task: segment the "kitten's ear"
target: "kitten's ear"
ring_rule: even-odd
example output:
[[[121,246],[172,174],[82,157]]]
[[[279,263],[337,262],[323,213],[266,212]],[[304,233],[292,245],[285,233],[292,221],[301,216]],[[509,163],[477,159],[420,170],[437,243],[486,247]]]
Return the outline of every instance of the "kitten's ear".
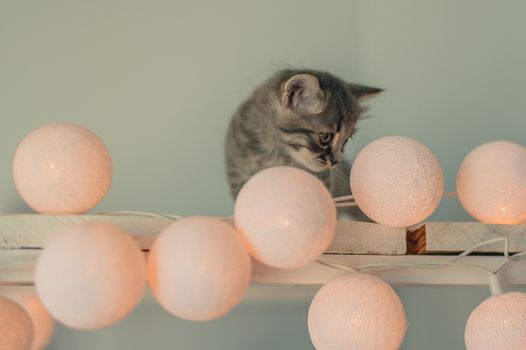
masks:
[[[287,108],[293,109],[303,113],[312,114],[322,113],[326,105],[326,99],[324,94],[319,85],[318,79],[314,76],[310,74],[297,74],[288,79],[283,86],[281,93],[281,98],[283,105]]]
[[[376,96],[383,91],[383,89],[361,85],[348,83],[349,88],[353,96],[354,96],[359,100],[363,100],[371,98]]]

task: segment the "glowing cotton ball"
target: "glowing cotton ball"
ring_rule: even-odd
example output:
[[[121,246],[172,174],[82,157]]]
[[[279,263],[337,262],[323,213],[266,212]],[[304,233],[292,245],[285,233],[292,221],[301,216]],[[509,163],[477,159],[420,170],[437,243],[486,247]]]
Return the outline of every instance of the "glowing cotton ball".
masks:
[[[251,272],[251,264],[249,255],[237,233],[231,226],[217,219],[204,217],[191,217],[182,219],[167,227],[157,238],[151,249],[148,260],[148,270],[149,282],[154,295],[161,305],[169,312],[183,319],[194,321],[205,321],[217,318],[226,314],[240,302],[250,282]]]
[[[47,214],[77,214],[84,213],[95,207],[104,197],[110,188],[112,173],[112,161],[107,149],[103,142],[94,133],[87,129],[77,125],[65,123],[57,123],[45,126],[35,130],[25,137],[18,147],[13,160],[13,178],[17,191],[28,205],[37,212]]]
[[[0,297],[0,345],[2,350],[30,350],[33,337],[33,331],[30,317],[24,309],[16,303],[6,298]]]
[[[2,291],[1,294],[18,303],[28,314],[31,320],[34,333],[32,344],[30,348],[32,350],[41,350],[46,349],[54,334],[54,321],[48,312],[44,307],[33,289],[25,287],[9,287]]]
[[[439,162],[433,154],[427,147],[415,140],[404,137],[390,136],[375,140],[360,151],[353,164],[350,179],[351,187],[354,198],[359,207],[368,217],[377,222],[385,225],[397,227],[407,227],[420,223],[431,215],[439,205],[444,189],[444,178]]]
[[[318,292],[311,303],[308,314],[308,328],[311,340],[317,350],[338,350],[359,349],[382,350],[395,350],[400,348],[404,339],[407,327],[403,305],[394,290],[384,281],[371,275],[362,273],[350,273],[337,278],[323,286]]]
[[[465,343],[468,350],[509,350],[526,349],[526,293],[511,292],[509,293],[493,296],[482,302],[470,315],[466,325],[465,334]]]
[[[517,224],[526,222],[526,148],[514,143],[503,141],[496,141],[481,145],[470,152],[462,162],[457,175],[457,189],[459,200],[467,212],[478,220],[485,223],[500,224]]]
[[[279,268],[296,268],[309,264],[320,256],[328,247],[334,236],[336,224],[336,210],[333,200],[325,186],[315,177],[304,171],[295,168],[285,167],[275,167],[266,169],[253,176],[242,188],[235,203],[235,226],[242,235],[251,254],[258,260],[267,265]]]
[[[143,254],[135,240],[128,234],[114,225],[102,223],[76,225],[54,237],[44,248],[38,260],[35,275],[35,283],[38,295],[46,308],[55,319],[67,326],[79,329],[97,329],[111,325],[125,318],[137,305],[143,297],[146,281],[146,266]]]

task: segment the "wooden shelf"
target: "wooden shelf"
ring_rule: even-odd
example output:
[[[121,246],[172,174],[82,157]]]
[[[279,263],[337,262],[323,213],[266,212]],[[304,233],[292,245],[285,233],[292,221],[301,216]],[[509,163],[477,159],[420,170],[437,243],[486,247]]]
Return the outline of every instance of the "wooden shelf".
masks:
[[[488,275],[481,271],[476,271],[460,266],[452,266],[442,268],[432,269],[410,268],[399,268],[380,270],[371,270],[367,272],[383,279],[387,282],[394,285],[486,285],[488,281]],[[345,272],[316,263],[303,268],[292,270],[283,270],[273,269],[260,264],[254,264],[253,278],[254,282],[265,284],[277,284],[300,285],[323,284]],[[321,260],[353,267],[379,263],[398,264],[411,264],[438,263],[451,260],[452,256],[425,255],[387,256],[362,255],[324,255]],[[520,261],[508,265],[498,277],[504,285],[526,285],[526,261]],[[470,256],[463,260],[464,263],[491,269],[499,265],[503,258],[496,256]]]
[[[338,221],[336,239],[321,259],[326,262],[353,267],[374,263],[401,264],[416,264],[446,262],[453,259],[452,253],[464,250],[481,241],[496,237],[505,237],[509,239],[512,251],[526,250],[526,225],[486,225],[478,223],[429,223],[415,231],[388,227],[372,223],[345,221]],[[173,221],[162,217],[134,215],[92,215],[70,216],[22,215],[0,216],[0,283],[32,283],[35,264],[42,248],[49,239],[69,225],[77,223],[100,221],[113,223],[121,227],[134,236],[146,253],[158,233]],[[367,271],[395,285],[476,285],[487,284],[487,274],[460,266],[452,266],[438,269],[401,268]],[[254,261],[252,278],[254,285],[286,285],[290,286],[305,285],[320,285],[345,272],[316,262],[300,269],[288,270],[274,269]],[[526,285],[526,261],[510,263],[499,275],[504,285]],[[492,269],[499,265],[504,257],[493,255],[468,256],[463,262],[469,264]],[[495,244],[476,250],[480,253],[497,253],[503,249],[503,244]],[[425,253],[425,255],[408,255],[407,247],[419,247],[417,253]],[[441,254],[433,253],[430,249],[444,252]]]

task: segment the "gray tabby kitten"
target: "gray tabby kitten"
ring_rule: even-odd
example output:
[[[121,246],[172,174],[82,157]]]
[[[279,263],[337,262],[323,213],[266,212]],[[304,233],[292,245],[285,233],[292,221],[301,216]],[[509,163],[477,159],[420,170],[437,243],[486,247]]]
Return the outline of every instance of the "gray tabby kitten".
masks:
[[[235,198],[243,185],[249,178],[261,170],[272,166],[293,166],[307,171],[318,177],[335,196],[339,190],[335,187],[344,187],[342,194],[349,194],[348,169],[342,169],[342,154],[344,146],[356,130],[355,125],[364,110],[359,103],[362,98],[381,92],[381,89],[348,83],[328,73],[311,70],[294,70],[290,69],[278,72],[257,88],[252,94],[239,108],[231,120],[225,146],[228,177],[232,195]],[[338,180],[345,183],[337,185]]]

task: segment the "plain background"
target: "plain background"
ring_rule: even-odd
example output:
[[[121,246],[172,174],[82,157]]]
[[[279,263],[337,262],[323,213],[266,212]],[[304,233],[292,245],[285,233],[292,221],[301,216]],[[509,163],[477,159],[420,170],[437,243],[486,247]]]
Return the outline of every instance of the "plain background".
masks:
[[[387,91],[370,103],[372,118],[363,121],[348,156],[379,136],[396,135],[410,136],[430,146],[441,162],[446,178],[446,191],[454,191],[455,174],[463,157],[475,146],[491,140],[504,139],[525,144],[526,126],[526,45],[524,40],[526,3],[519,1],[418,1],[358,1],[268,0],[259,2],[235,0],[211,1],[16,1],[0,0],[0,210],[4,213],[30,212],[14,191],[10,174],[12,156],[20,140],[33,129],[54,121],[76,122],[95,131],[107,143],[114,160],[113,187],[96,211],[133,210],[179,214],[229,215],[233,209],[226,182],[222,147],[229,117],[252,89],[274,71],[289,65],[327,70],[350,81],[382,87]],[[224,319],[204,324],[185,323],[170,316],[152,302],[145,302],[127,321],[101,332],[80,332],[59,328],[51,349],[312,349],[306,329],[306,311],[316,288],[252,289],[243,304]],[[403,349],[462,349],[464,324],[471,310],[490,294],[485,287],[403,287],[397,289],[405,306],[410,325]],[[431,219],[435,220],[471,220],[454,199],[447,199]]]

